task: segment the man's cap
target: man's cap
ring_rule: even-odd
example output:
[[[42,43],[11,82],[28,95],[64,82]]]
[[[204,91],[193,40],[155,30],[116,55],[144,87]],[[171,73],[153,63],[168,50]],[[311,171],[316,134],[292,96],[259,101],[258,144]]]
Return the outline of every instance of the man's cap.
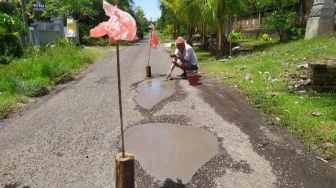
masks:
[[[183,37],[179,36],[176,40],[176,42],[175,40],[176,44],[181,44],[185,43],[185,41]]]

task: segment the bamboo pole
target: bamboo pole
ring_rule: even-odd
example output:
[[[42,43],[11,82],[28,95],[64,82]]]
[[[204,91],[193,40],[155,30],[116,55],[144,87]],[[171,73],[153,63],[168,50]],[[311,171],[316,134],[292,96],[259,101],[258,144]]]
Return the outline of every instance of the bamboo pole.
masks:
[[[115,160],[116,164],[115,169],[115,187],[118,188],[133,188],[135,187],[134,176],[134,156],[130,154],[126,153],[125,155],[124,139],[124,135],[122,105],[121,85],[120,58],[119,42],[117,40],[116,44],[117,66],[118,87],[119,103],[120,126],[121,133],[122,153],[118,153],[116,156]],[[117,7],[118,1],[119,0],[115,0],[115,3]]]
[[[122,156],[125,157],[124,139],[123,122],[122,102],[121,85],[120,67],[119,47],[119,43],[117,42],[116,42],[116,46],[117,60],[117,68],[118,86],[119,103],[119,107],[120,123],[121,134],[122,150]]]
[[[116,43],[117,59],[118,88],[119,100],[120,124],[121,133],[122,151],[121,153],[118,153],[115,159],[116,164],[115,169],[115,187],[118,188],[133,188],[135,187],[134,176],[134,156],[128,153],[125,153],[124,140],[123,116],[122,109],[121,85],[120,62],[119,43],[118,42]]]

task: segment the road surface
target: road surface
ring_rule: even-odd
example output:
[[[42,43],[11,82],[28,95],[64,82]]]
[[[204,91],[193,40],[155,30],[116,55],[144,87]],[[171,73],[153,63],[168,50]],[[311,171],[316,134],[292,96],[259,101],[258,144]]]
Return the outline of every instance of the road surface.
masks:
[[[250,107],[241,93],[229,87],[221,85],[217,80],[203,76],[200,85],[190,86],[187,80],[179,79],[167,81],[164,78],[170,67],[169,56],[163,46],[152,50],[151,57],[152,79],[145,78],[149,47],[148,41],[143,40],[123,49],[121,53],[121,65],[123,109],[126,139],[126,151],[134,153],[136,161],[136,186],[141,188],[158,187],[198,187],[202,188],[223,187],[254,187],[313,187],[336,187],[336,171],[327,163],[320,160],[314,155],[305,151],[300,143],[285,130],[265,123],[261,115]],[[49,95],[35,100],[24,107],[0,123],[0,187],[114,187],[114,169],[116,152],[120,151],[120,136],[115,52],[111,51],[108,55],[102,58],[78,76],[76,80],[58,87]],[[176,69],[174,75],[181,74]]]

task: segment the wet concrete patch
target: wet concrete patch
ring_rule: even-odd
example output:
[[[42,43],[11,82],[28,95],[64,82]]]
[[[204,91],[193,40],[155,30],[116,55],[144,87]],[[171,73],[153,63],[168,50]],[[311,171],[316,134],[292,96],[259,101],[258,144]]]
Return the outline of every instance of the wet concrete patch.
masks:
[[[174,94],[170,96],[161,101],[152,108],[153,109],[148,110],[144,108],[143,108],[139,105],[138,105],[133,109],[139,111],[145,118],[146,119],[151,119],[154,115],[156,113],[163,109],[166,105],[172,102],[182,102],[188,95],[188,93],[183,89],[181,87],[179,83],[180,82],[175,82],[176,86],[175,89],[177,90],[173,93]],[[139,123],[139,124],[152,123],[158,123],[158,121],[147,121],[143,123]],[[187,123],[177,121],[179,122],[175,123],[174,121],[173,124],[185,124]],[[177,114],[169,113],[169,116],[175,116],[179,114]],[[160,121],[160,123],[172,123],[171,121],[165,122]],[[139,84],[138,82],[138,84],[132,89],[136,89]],[[176,106],[177,108],[180,106]]]
[[[215,156],[209,161],[200,168],[197,171],[193,176],[191,181],[187,184],[183,184],[180,179],[173,180],[168,178],[163,182],[158,181],[152,176],[142,168],[138,161],[136,161],[136,166],[135,170],[137,187],[140,188],[146,188],[150,187],[157,188],[171,188],[169,187],[178,188],[196,188],[203,187],[212,188],[217,187],[216,182],[216,178],[223,177],[227,172],[227,171],[243,173],[250,173],[254,171],[247,162],[242,160],[236,161],[231,157],[229,155],[226,150],[222,146],[220,143],[219,148],[219,153]],[[221,143],[223,142],[221,138],[218,138],[218,142]]]
[[[146,80],[140,83],[137,89],[138,95],[134,98],[138,105],[139,105],[143,108],[147,109],[148,110],[152,109],[154,106],[163,100],[173,95],[176,90],[176,86],[175,81],[167,81],[162,79],[164,78],[158,78],[154,79]]]
[[[183,115],[173,114],[169,115],[153,116],[149,116],[143,117],[145,118],[138,123],[139,124],[156,123],[161,123],[178,124],[182,124],[187,125],[190,120],[187,116]]]
[[[162,182],[170,179],[184,184],[188,183],[199,168],[200,168],[219,152],[217,137],[208,131],[203,129],[189,126],[184,126],[173,124],[164,124],[155,123],[149,124],[138,125],[128,129],[125,132],[125,142],[127,151],[135,155],[135,159],[139,161],[143,168],[156,179]]]

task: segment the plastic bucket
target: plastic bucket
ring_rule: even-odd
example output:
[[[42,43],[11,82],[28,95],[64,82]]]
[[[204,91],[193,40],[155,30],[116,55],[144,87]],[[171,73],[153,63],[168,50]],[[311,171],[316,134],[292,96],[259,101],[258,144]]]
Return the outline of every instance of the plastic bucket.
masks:
[[[187,75],[189,83],[189,84],[193,86],[198,85],[199,81],[201,76],[197,74],[189,74]]]

